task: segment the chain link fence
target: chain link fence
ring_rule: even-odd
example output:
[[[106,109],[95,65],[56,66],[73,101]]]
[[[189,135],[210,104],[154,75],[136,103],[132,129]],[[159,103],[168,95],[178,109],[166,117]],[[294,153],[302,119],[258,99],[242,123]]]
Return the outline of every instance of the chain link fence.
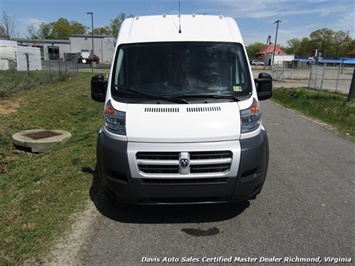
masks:
[[[341,65],[337,66],[315,65],[311,65],[310,68],[309,80],[308,84],[308,88],[318,90],[325,90],[335,92],[337,93],[342,91],[342,88],[347,88],[349,89],[354,68],[341,66]]]
[[[270,71],[276,86],[293,87],[305,87],[316,90],[323,90],[337,93],[348,94],[354,70],[354,66],[335,65],[305,65],[300,68],[294,67],[294,65],[289,63],[285,63],[272,66]]]
[[[39,70],[34,70],[33,66],[36,65],[38,69],[38,61],[30,54],[25,54],[24,58],[26,67],[20,71],[18,70],[17,64],[20,63],[15,60],[11,60],[9,69],[0,71],[0,97],[4,97],[22,90],[28,90],[45,84],[49,84],[66,80],[72,76],[78,75],[79,71],[78,57],[74,55],[68,57],[63,60],[41,60]]]

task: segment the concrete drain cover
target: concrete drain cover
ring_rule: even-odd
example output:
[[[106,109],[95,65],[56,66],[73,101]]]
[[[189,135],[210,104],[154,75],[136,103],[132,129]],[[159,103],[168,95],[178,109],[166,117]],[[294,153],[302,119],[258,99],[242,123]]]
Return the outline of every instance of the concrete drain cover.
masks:
[[[45,130],[47,131],[41,131],[33,133],[28,133],[23,135],[31,138],[34,140],[37,140],[61,135],[61,134],[56,132]]]
[[[15,133],[12,137],[13,144],[21,148],[31,149],[31,152],[36,153],[44,152],[46,150],[60,143],[67,141],[71,136],[69,132],[62,130],[53,130],[36,129],[32,130],[29,130],[17,133]]]

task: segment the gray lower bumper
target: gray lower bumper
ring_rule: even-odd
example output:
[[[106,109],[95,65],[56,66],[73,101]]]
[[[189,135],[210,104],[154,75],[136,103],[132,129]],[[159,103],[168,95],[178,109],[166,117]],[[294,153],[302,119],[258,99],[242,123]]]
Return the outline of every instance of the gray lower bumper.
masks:
[[[105,190],[114,198],[120,201],[132,203],[157,204],[177,204],[198,203],[221,202],[238,201],[246,199],[260,192],[265,180],[268,164],[268,142],[266,132],[262,130],[260,134],[250,139],[240,140],[240,158],[239,167],[235,176],[229,175],[225,177],[218,176],[214,177],[209,174],[208,178],[188,179],[183,177],[167,179],[156,179],[132,178],[131,170],[128,160],[129,156],[127,153],[127,142],[123,142],[111,139],[103,133],[99,133],[97,144],[97,160],[100,177]]]

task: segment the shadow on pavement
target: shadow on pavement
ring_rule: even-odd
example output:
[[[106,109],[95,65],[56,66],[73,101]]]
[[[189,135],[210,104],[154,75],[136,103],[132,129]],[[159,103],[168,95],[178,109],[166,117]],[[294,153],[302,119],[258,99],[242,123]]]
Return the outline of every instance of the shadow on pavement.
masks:
[[[144,205],[132,205],[118,202],[109,198],[103,190],[97,171],[90,168],[84,168],[83,171],[91,173],[93,177],[93,181],[90,190],[90,197],[99,212],[106,217],[112,220],[123,223],[141,223],[150,224],[155,223],[159,224],[164,223],[191,223],[214,222],[226,220],[234,218],[242,213],[250,205],[249,201],[244,201],[236,203],[211,204],[189,205],[158,205],[154,206]]]

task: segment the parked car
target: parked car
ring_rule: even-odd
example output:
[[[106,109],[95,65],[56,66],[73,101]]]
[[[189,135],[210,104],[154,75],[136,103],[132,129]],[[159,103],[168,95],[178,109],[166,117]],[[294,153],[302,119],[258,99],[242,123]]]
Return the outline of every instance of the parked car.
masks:
[[[263,62],[259,60],[253,60],[249,63],[252,65],[260,65],[264,66],[265,65],[264,62]]]
[[[89,52],[81,52],[79,57],[78,59],[78,63],[91,63],[92,61],[98,63],[99,63],[99,58],[98,56],[94,54],[92,58],[91,57]]]

